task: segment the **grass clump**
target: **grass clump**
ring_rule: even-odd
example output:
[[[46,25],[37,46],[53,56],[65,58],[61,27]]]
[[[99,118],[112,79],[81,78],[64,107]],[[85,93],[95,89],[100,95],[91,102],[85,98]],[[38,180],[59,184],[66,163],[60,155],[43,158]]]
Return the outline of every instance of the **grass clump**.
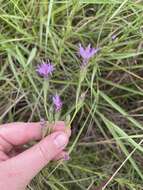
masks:
[[[50,189],[54,190],[87,189],[116,189],[141,190],[143,185],[142,158],[143,149],[141,144],[143,135],[143,121],[142,117],[143,103],[142,99],[143,95],[143,79],[142,68],[143,52],[142,48],[143,28],[142,14],[143,8],[141,1],[133,1],[125,0],[121,1],[111,0],[76,0],[58,1],[54,0],[46,1],[35,1],[31,0],[27,1],[2,1],[0,9],[0,20],[1,22],[0,33],[0,115],[1,123],[17,121],[38,121],[42,117],[47,118],[47,111],[50,107],[51,103],[49,97],[57,91],[60,92],[63,102],[64,107],[60,119],[64,119],[71,114],[73,132],[69,148],[71,159],[68,163],[57,164],[53,163],[48,166],[33,180],[27,189]],[[89,63],[83,80],[79,82],[81,78],[80,70],[81,62],[77,52],[79,42],[85,46],[91,43],[94,48],[100,47],[100,51],[92,59]],[[52,78],[49,80],[50,86],[46,93],[46,102],[44,94],[43,81],[37,74],[35,70],[38,64],[43,60],[48,59],[53,62],[56,68]],[[85,92],[84,102],[77,107],[78,98]]]

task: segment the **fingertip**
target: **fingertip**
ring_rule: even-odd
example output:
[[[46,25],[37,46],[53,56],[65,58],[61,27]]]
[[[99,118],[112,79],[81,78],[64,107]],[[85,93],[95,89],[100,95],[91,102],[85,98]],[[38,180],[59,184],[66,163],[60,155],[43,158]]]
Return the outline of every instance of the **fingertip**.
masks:
[[[29,136],[29,139],[36,140],[40,140],[42,137],[42,128],[39,122],[31,122],[29,123],[25,123],[25,133],[28,138]]]
[[[58,149],[63,149],[68,143],[68,139],[69,141],[68,135],[64,132],[57,132],[57,136],[56,134],[54,138],[53,136],[53,141],[56,146]]]
[[[53,125],[53,131],[60,131],[64,130],[66,126],[64,121],[56,121]]]
[[[71,129],[68,127],[66,127],[65,130],[65,132],[68,136],[69,138],[71,135]]]
[[[66,127],[66,123],[63,121],[58,121],[53,125],[53,129],[54,133],[56,131],[64,131],[68,136],[69,138],[71,135],[71,130],[67,125]]]

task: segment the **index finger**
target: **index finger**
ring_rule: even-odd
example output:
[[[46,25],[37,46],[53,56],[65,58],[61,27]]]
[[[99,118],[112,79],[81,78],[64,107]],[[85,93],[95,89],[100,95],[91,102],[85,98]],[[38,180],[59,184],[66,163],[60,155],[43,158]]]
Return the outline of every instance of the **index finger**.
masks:
[[[32,140],[37,140],[41,139],[42,133],[42,127],[40,124],[40,122],[30,122],[32,123],[16,122],[18,123],[13,123],[5,124],[0,126],[0,147],[3,151],[7,152],[11,150],[13,146],[15,146],[25,144]],[[52,126],[51,124],[50,127],[53,128],[53,131],[65,130],[65,126],[64,122],[57,122],[57,123]]]

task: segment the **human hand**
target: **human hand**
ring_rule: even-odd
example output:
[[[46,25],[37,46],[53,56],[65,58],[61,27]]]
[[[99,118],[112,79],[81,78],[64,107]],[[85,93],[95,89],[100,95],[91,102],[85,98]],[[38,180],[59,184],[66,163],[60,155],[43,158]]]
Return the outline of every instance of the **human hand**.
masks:
[[[17,153],[16,148],[25,144],[33,140],[40,140],[42,135],[42,126],[38,123],[27,123],[20,122],[16,123],[5,124],[0,126],[0,190],[24,190],[34,176],[45,166],[52,160],[57,160],[64,157],[68,154],[63,151],[68,143],[71,132],[70,129],[65,131],[65,126],[64,122],[58,122],[52,126],[53,133],[43,139],[38,143],[30,148],[26,150],[21,153]]]

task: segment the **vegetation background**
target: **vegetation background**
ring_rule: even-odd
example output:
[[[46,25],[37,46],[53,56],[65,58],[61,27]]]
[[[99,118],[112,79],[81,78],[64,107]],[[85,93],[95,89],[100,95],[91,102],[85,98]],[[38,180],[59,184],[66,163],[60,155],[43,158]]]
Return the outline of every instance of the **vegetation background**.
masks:
[[[100,51],[92,60],[89,64],[86,76],[81,86],[79,94],[86,92],[84,102],[76,114],[72,122],[72,137],[68,148],[70,152],[71,159],[67,162],[53,163],[47,166],[32,182],[27,189],[32,190],[74,190],[105,190],[139,190],[143,189],[143,149],[142,145],[143,131],[143,32],[143,0],[137,0],[49,0],[0,0],[0,119],[1,123],[17,121],[38,121],[42,117],[46,118],[46,111],[51,105],[51,95],[58,91],[61,95],[64,105],[61,116],[63,120],[69,113],[72,117],[76,109],[76,98],[80,74],[79,76],[81,61],[77,53],[79,42],[86,46],[91,43],[93,47],[100,47]],[[56,68],[54,74],[49,80],[50,86],[46,91],[46,97],[43,85],[43,79],[38,76],[35,70],[37,65],[43,60],[49,59],[54,63]]]

